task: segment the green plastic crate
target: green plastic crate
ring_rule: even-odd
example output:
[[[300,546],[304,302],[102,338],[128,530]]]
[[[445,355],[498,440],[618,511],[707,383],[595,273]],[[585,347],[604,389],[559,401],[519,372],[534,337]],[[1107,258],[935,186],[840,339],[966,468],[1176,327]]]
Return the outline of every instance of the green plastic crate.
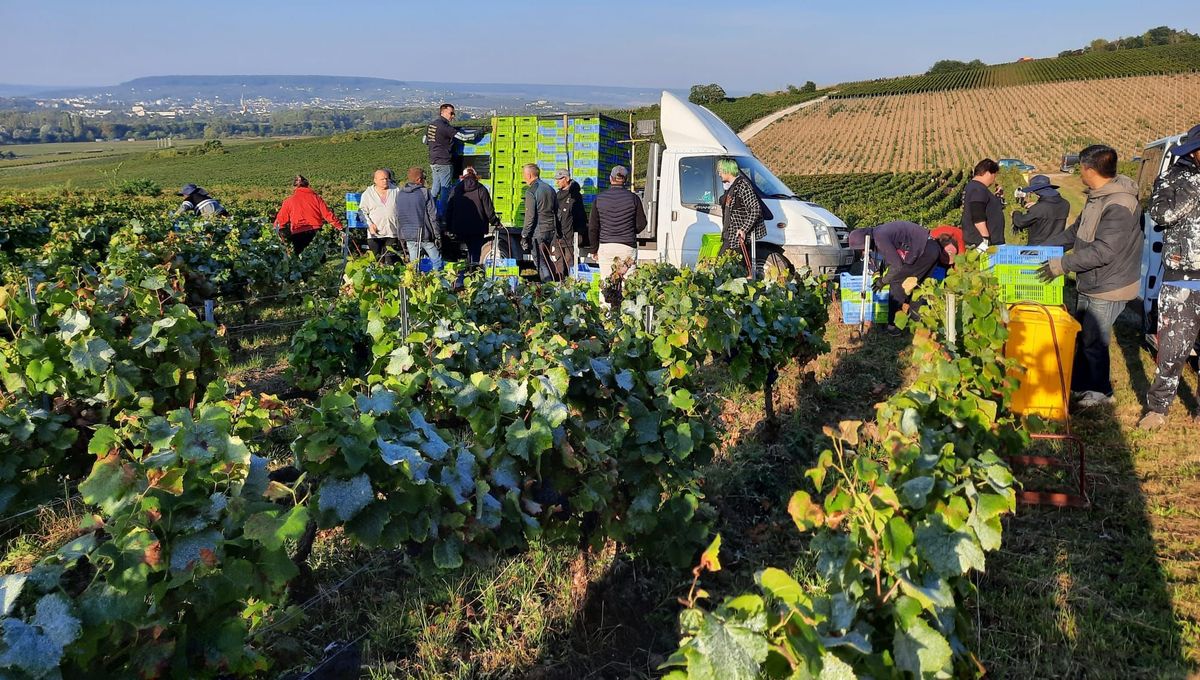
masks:
[[[699,256],[701,260],[715,258],[719,252],[721,244],[721,233],[702,234],[701,245]]]
[[[1011,303],[1028,301],[1055,306],[1063,304],[1063,290],[1065,277],[1059,277],[1049,283],[1042,282],[1037,275],[1040,265],[1036,264],[998,264],[993,268],[1000,285],[1002,302]]]

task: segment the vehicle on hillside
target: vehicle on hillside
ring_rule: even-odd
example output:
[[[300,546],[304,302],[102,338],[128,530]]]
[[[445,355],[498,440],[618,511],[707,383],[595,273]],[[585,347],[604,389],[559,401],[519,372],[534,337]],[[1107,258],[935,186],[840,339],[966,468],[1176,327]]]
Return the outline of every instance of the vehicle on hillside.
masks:
[[[1143,152],[1138,177],[1138,196],[1143,210],[1141,218],[1144,240],[1138,301],[1140,305],[1144,340],[1153,351],[1157,349],[1158,315],[1158,301],[1163,271],[1162,253],[1163,247],[1163,230],[1151,217],[1146,209],[1155,181],[1175,163],[1177,157],[1170,152],[1170,148],[1183,141],[1186,135],[1178,134],[1157,140],[1148,144]],[[1195,369],[1197,355],[1193,354],[1192,362]]]
[[[1015,169],[1023,173],[1036,171],[1036,166],[1030,165],[1019,159],[1009,158],[1000,158],[997,162],[1001,169]]]
[[[1073,173],[1079,164],[1079,154],[1067,154],[1062,156],[1062,161],[1060,165],[1060,172],[1065,173]]]
[[[728,125],[706,108],[691,103],[668,92],[662,92],[660,121],[664,145],[648,141],[638,143],[637,158],[647,160],[642,196],[648,224],[638,236],[639,259],[668,262],[683,267],[697,264],[704,235],[721,232],[721,182],[716,169],[718,159],[730,156],[755,183],[770,214],[766,236],[755,243],[754,261],[756,271],[806,269],[815,273],[833,273],[850,265],[854,256],[847,246],[849,229],[845,223],[822,206],[800,199],[759,160]],[[518,224],[497,231],[496,240],[485,244],[482,260],[488,261],[494,249],[504,258],[520,252]]]

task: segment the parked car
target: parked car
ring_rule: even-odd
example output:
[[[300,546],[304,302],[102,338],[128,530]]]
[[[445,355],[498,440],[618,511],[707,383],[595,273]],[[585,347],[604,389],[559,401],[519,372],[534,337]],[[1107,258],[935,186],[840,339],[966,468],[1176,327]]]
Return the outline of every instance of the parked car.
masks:
[[[1003,158],[998,160],[998,164],[1001,169],[1016,169],[1023,173],[1036,171],[1036,167],[1028,164],[1019,159],[1009,158]]]
[[[1062,156],[1062,160],[1060,168],[1060,172],[1067,173],[1072,173],[1079,163],[1079,154],[1067,154]]]

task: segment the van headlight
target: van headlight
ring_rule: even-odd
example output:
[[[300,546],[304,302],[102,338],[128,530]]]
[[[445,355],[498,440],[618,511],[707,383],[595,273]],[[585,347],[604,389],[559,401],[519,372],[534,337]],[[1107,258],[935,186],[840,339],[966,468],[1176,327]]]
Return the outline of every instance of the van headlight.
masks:
[[[836,245],[837,241],[830,226],[811,217],[804,216],[806,220],[812,226],[815,236],[817,244],[825,246]]]

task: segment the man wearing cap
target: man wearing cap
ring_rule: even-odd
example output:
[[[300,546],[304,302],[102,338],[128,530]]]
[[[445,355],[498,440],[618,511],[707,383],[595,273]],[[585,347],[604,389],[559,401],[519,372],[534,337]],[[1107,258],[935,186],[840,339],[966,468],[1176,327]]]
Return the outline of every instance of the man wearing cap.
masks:
[[[595,253],[602,281],[611,278],[615,261],[631,260],[631,267],[637,264],[637,234],[645,228],[647,221],[641,199],[627,188],[629,170],[623,166],[617,165],[612,168],[609,179],[610,186],[598,195],[593,204],[588,221],[588,243]]]
[[[1012,223],[1014,230],[1028,230],[1028,245],[1041,245],[1065,229],[1071,205],[1058,192],[1058,186],[1051,183],[1046,175],[1036,175],[1030,181],[1029,186],[1022,189],[1027,198],[1033,196],[1037,197],[1036,203],[1025,212],[1013,212]]]
[[[537,269],[540,280],[544,282],[554,280],[549,252],[555,238],[560,236],[557,220],[558,207],[556,193],[548,184],[540,179],[540,168],[535,164],[526,164],[523,168],[523,178],[527,186],[525,193],[525,214],[521,237],[521,244],[524,251],[530,252]]]
[[[557,194],[559,227],[564,238],[570,240],[573,235],[578,236],[578,244],[581,250],[589,250],[587,219],[581,191],[579,184],[572,179],[568,170],[560,169],[555,172],[555,179],[558,190]]]
[[[489,228],[501,223],[495,214],[493,202],[487,187],[480,183],[474,167],[466,167],[462,174],[462,179],[453,189],[446,205],[445,218],[449,231],[468,248],[468,262],[475,265],[479,262],[484,238]]]
[[[883,224],[876,227],[855,229],[849,234],[848,245],[852,250],[864,250],[867,235],[871,236],[873,244],[888,266],[878,286],[889,286],[889,307],[886,332],[897,336],[901,332],[894,324],[895,316],[908,301],[911,293],[931,272],[942,259],[952,260],[958,253],[958,247],[951,235],[945,234],[935,237],[921,225],[905,221],[896,221]]]
[[[177,194],[185,198],[175,213],[176,218],[188,214],[200,217],[206,217],[215,216],[228,217],[228,213],[218,201],[210,196],[206,190],[190,183],[183,186]]]
[[[1169,151],[1178,159],[1155,183],[1148,205],[1149,214],[1163,232],[1163,263],[1162,286],[1159,296],[1159,313],[1157,367],[1155,378],[1147,396],[1147,411],[1138,425],[1143,429],[1154,429],[1165,424],[1169,407],[1176,395],[1183,366],[1200,336],[1200,124],[1190,130],[1184,139]]]
[[[1113,389],[1110,377],[1110,345],[1113,325],[1128,302],[1138,296],[1143,238],[1140,222],[1141,211],[1135,181],[1117,173],[1118,158],[1115,149],[1105,145],[1091,145],[1080,152],[1080,176],[1087,189],[1087,199],[1080,216],[1072,226],[1045,242],[1044,246],[1062,246],[1069,251],[1062,257],[1049,259],[1039,270],[1039,277],[1048,282],[1067,272],[1076,272],[1077,299],[1075,317],[1082,327],[1077,337],[1071,388],[1078,407],[1084,408],[1113,402]]]

